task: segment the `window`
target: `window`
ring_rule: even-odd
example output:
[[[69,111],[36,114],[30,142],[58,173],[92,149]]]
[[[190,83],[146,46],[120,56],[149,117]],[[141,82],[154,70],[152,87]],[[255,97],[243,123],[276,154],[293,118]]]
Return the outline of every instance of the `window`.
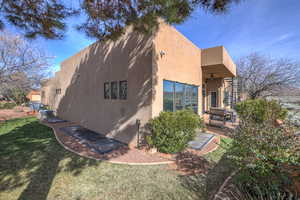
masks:
[[[61,89],[59,88],[60,89],[56,89],[56,92],[55,90],[56,94],[61,94]]]
[[[104,99],[109,99],[110,97],[110,83],[109,82],[105,82],[104,85]]]
[[[202,96],[205,97],[206,95],[206,88],[204,84],[202,86]]]
[[[163,85],[163,101],[164,111],[173,111],[185,109],[190,109],[194,110],[195,113],[198,113],[198,87],[196,86],[181,83],[170,81],[168,81],[164,80]]]
[[[164,81],[163,88],[164,93],[163,94],[163,107],[164,111],[172,111],[174,110],[173,106],[174,102],[174,82],[168,81]]]
[[[211,94],[211,98],[209,99],[211,99],[210,104],[211,107],[218,107],[218,100],[217,102],[218,95],[216,91],[211,91],[210,94]]]
[[[127,81],[120,81],[119,84],[119,99],[126,100],[127,98]]]
[[[229,106],[229,102],[230,96],[229,92],[225,90],[224,93],[224,97],[223,102],[225,106]]]
[[[185,103],[185,97],[184,93],[185,89],[185,85],[180,83],[175,83],[175,110],[180,110],[184,109]]]
[[[45,91],[42,91],[41,96],[43,98],[45,98]]]
[[[112,82],[111,83],[111,99],[117,99],[118,97],[118,82],[116,81]]]

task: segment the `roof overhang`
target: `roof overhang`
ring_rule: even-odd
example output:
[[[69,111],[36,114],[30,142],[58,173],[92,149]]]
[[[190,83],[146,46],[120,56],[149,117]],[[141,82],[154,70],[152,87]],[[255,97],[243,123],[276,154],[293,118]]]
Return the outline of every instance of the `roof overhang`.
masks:
[[[229,55],[225,48],[222,46],[218,46],[220,47],[215,47],[201,50],[201,61],[202,69],[204,80],[208,78],[216,78],[235,77],[236,75],[236,66],[232,59]]]

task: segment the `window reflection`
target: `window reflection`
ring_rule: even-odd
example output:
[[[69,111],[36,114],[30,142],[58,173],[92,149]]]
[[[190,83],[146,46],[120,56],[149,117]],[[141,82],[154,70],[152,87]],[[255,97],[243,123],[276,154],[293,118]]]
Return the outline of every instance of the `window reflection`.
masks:
[[[178,110],[182,110],[184,107],[184,100],[185,102],[184,96],[185,98],[184,91],[184,84],[179,83],[175,83],[175,109]]]
[[[196,86],[181,83],[170,81],[168,81],[164,80],[163,85],[164,92],[163,95],[163,99],[164,111],[173,111],[185,109],[191,109],[196,113],[198,113],[198,87]]]
[[[173,111],[173,107],[174,93],[174,82],[168,81],[164,81],[163,88],[164,86],[163,101],[164,111]]]

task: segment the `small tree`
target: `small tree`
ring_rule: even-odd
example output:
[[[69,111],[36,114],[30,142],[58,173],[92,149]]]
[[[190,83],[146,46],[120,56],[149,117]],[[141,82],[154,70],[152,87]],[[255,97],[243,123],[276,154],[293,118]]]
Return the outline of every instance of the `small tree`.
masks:
[[[46,54],[44,50],[28,42],[23,38],[17,35],[5,31],[0,34],[0,94],[8,99],[12,99],[14,95],[12,94],[15,89],[25,92],[29,92],[31,89],[39,86],[41,80],[48,76],[51,57]]]
[[[240,93],[246,93],[249,98],[254,99],[259,97],[263,97],[268,96],[275,92],[279,90],[285,90],[291,87],[299,86],[300,72],[300,63],[294,61],[290,59],[276,59],[265,56],[257,53],[254,53],[242,58],[237,62],[239,85]]]

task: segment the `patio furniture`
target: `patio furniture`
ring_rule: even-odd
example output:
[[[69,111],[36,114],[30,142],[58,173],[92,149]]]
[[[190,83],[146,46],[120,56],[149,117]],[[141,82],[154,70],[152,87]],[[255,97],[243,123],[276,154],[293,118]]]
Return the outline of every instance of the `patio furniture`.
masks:
[[[214,108],[210,108],[209,115],[209,125],[221,127],[224,127],[227,121],[229,121],[233,123],[236,121],[237,116],[235,111],[233,110],[227,110],[223,108],[219,108],[213,107]]]
[[[222,127],[225,125],[226,121],[226,110],[222,108],[217,108],[213,107],[215,108],[210,108],[209,117],[209,125],[215,126]]]

